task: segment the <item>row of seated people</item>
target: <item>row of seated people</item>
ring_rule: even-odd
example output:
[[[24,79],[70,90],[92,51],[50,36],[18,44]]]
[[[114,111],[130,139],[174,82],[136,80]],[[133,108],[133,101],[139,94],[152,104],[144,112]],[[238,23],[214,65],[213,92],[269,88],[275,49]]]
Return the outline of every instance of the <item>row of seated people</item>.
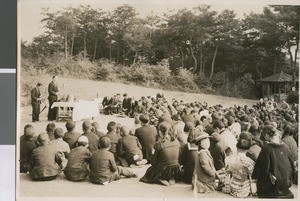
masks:
[[[127,126],[117,129],[114,121],[108,124],[108,133],[104,134],[98,131],[97,125],[93,128],[89,122],[84,122],[82,127],[84,132],[70,143],[67,132],[62,139],[68,143],[72,154],[76,143],[80,137],[84,136],[88,138],[87,150],[91,153],[91,159],[98,150],[107,149],[116,164],[125,166],[132,165],[142,165],[146,162],[151,164],[140,181],[148,183],[159,183],[165,185],[170,185],[180,180],[192,184],[195,190],[201,193],[214,191],[215,187],[215,179],[219,181],[218,189],[237,197],[245,197],[256,192],[255,187],[257,188],[257,194],[261,197],[293,197],[289,189],[295,177],[298,155],[296,139],[298,131],[296,115],[291,110],[283,112],[274,110],[265,112],[264,107],[246,107],[224,108],[220,105],[212,107],[204,107],[200,110],[195,112],[195,108],[185,107],[183,113],[173,115],[164,108],[154,112],[158,121],[155,126],[149,126],[149,115],[143,114],[135,119],[136,127],[130,130]],[[120,169],[113,168],[105,169],[111,173],[117,172],[118,176],[123,175],[127,177],[136,176],[131,170],[117,165]],[[69,164],[73,164],[70,160],[70,153],[59,157],[61,168],[65,174]],[[24,166],[31,170],[33,158],[27,156],[27,160],[21,160],[21,170]],[[90,167],[90,178],[93,183],[93,162],[89,161],[86,167]],[[108,137],[111,143],[107,147],[103,145],[102,138],[104,142]],[[64,133],[57,128],[54,133]],[[101,183],[112,181],[105,179]],[[22,154],[22,139],[21,141],[21,158]],[[70,127],[70,122],[65,126]],[[22,162],[28,164],[22,166]]]

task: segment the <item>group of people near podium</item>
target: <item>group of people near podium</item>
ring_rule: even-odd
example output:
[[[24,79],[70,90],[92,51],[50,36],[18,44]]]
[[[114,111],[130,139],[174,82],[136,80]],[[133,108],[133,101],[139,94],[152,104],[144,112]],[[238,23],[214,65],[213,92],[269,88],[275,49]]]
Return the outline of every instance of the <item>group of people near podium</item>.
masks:
[[[58,84],[57,82],[58,78],[57,76],[53,76],[51,81],[48,86],[48,91],[49,95],[48,98],[49,104],[48,117],[48,121],[51,121],[56,120],[57,110],[57,108],[51,108],[52,104],[57,101],[58,101],[58,97],[59,93]],[[45,103],[41,93],[41,89],[43,85],[41,83],[37,83],[36,87],[31,90],[31,95],[32,115],[32,122],[40,121],[39,120],[39,116],[41,112],[41,110],[40,106],[43,101]]]
[[[56,128],[55,123],[49,123],[46,128],[47,132],[39,134],[36,140],[35,130],[32,125],[26,125],[20,141],[20,172],[29,172],[32,180],[53,180],[63,172],[66,179],[73,181],[81,181],[86,179],[95,184],[106,185],[110,182],[123,178],[140,177],[135,173],[134,168],[148,164],[148,168],[144,175],[139,178],[141,182],[152,184],[160,184],[166,186],[174,185],[178,182],[184,182],[191,185],[195,192],[204,193],[219,191],[230,194],[235,197],[244,197],[255,195],[261,198],[294,198],[293,194],[289,189],[293,183],[297,185],[298,163],[298,127],[299,117],[298,104],[289,105],[285,102],[277,104],[271,100],[265,99],[252,106],[237,106],[225,108],[221,105],[210,106],[206,103],[194,102],[188,103],[174,99],[169,103],[161,93],[154,98],[149,98],[149,108],[140,101],[144,111],[136,114],[132,120],[135,124],[133,128],[113,122],[108,123],[107,128],[99,128],[98,122],[85,121],[82,125],[82,134],[75,131],[75,123],[70,121],[66,123],[66,131],[61,128]],[[151,122],[151,118],[155,118],[155,121]]]

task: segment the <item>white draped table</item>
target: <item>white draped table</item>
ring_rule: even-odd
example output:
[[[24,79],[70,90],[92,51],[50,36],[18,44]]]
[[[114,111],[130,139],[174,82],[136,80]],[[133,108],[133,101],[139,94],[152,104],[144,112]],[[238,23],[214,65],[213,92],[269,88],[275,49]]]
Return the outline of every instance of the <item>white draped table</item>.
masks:
[[[60,118],[67,117],[65,113],[69,113],[72,118],[73,121],[80,121],[81,119],[88,118],[93,118],[97,116],[99,116],[99,106],[97,102],[93,101],[87,101],[81,100],[77,102],[55,102],[51,107],[51,108],[58,107],[57,118],[57,122],[59,119]],[[62,112],[61,113],[60,108],[64,108],[64,112]],[[73,110],[70,109],[73,108]]]

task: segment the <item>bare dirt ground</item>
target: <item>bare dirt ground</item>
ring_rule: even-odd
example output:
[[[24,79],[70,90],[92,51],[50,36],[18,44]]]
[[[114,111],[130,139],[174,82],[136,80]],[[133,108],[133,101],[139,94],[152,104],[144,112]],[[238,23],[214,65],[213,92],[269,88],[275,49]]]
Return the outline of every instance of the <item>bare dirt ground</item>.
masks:
[[[95,185],[91,183],[88,178],[82,182],[71,182],[65,179],[62,173],[56,180],[47,182],[32,182],[28,174],[19,174],[17,184],[17,194],[18,200],[41,200],[51,198],[51,200],[75,200],[84,198],[100,200],[101,198],[106,200],[109,198],[122,199],[126,198],[132,200],[133,198],[138,199],[164,200],[169,199],[182,198],[186,199],[193,198],[217,198],[221,199],[225,198],[230,199],[234,197],[218,192],[207,194],[194,194],[190,185],[180,183],[167,187],[154,184],[146,184],[138,181],[142,177],[149,166],[145,166],[141,168],[131,168],[139,174],[139,178],[123,179],[113,182],[106,186]],[[257,101],[231,98],[226,97],[202,94],[196,94],[179,92],[165,91],[121,84],[62,78],[59,87],[61,95],[74,94],[78,99],[91,100],[97,96],[102,97],[118,93],[122,94],[126,92],[130,96],[134,96],[138,98],[142,96],[154,95],[159,92],[163,93],[168,100],[175,99],[190,102],[197,100],[201,102],[205,101],[210,105],[221,104],[226,107],[233,106],[234,104],[241,105],[252,105]],[[18,109],[19,118],[17,140],[22,134],[23,127],[27,124],[31,124],[35,126],[36,135],[45,131],[46,126],[49,122],[47,120],[47,109],[40,114],[40,122],[31,123],[31,106],[23,107]],[[100,130],[106,133],[106,126],[109,121],[114,121],[123,125],[127,125],[131,128],[134,124],[133,119],[129,118],[120,118],[110,115],[101,115],[93,120],[89,120],[98,122],[100,126]],[[82,132],[81,127],[83,120],[76,123],[76,131]],[[65,122],[54,122],[57,127],[61,127],[66,131],[65,126]],[[298,197],[298,186],[292,186],[292,190],[296,198]],[[43,97],[47,96],[45,88]]]

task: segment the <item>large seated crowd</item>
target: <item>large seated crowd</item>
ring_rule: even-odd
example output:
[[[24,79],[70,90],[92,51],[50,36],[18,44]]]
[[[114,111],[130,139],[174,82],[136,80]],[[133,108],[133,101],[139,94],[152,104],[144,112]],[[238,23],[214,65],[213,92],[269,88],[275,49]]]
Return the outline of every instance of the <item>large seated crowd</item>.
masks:
[[[20,173],[28,173],[33,180],[48,181],[54,179],[63,172],[67,179],[73,181],[82,181],[88,177],[92,183],[106,185],[110,182],[126,177],[137,177],[133,167],[151,164],[144,175],[140,178],[140,182],[161,184],[168,186],[180,181],[191,185],[197,193],[207,193],[218,190],[236,197],[244,197],[256,195],[267,198],[293,198],[293,194],[289,189],[293,183],[297,184],[298,164],[298,104],[289,104],[284,101],[279,104],[272,100],[262,99],[254,106],[237,106],[225,108],[221,105],[210,106],[206,103],[201,103],[197,101],[189,103],[173,99],[169,103],[161,93],[155,96],[142,97],[138,100],[117,94],[113,97],[104,97],[103,102],[103,112],[108,115],[113,114],[132,117],[135,124],[132,128],[112,122],[107,124],[107,133],[100,132],[98,122],[83,121],[81,134],[74,130],[76,123],[72,121],[66,122],[66,132],[61,128],[57,128],[54,123],[49,123],[46,129],[47,133],[41,133],[36,137],[34,126],[29,124],[24,127],[24,132],[20,140]]]

